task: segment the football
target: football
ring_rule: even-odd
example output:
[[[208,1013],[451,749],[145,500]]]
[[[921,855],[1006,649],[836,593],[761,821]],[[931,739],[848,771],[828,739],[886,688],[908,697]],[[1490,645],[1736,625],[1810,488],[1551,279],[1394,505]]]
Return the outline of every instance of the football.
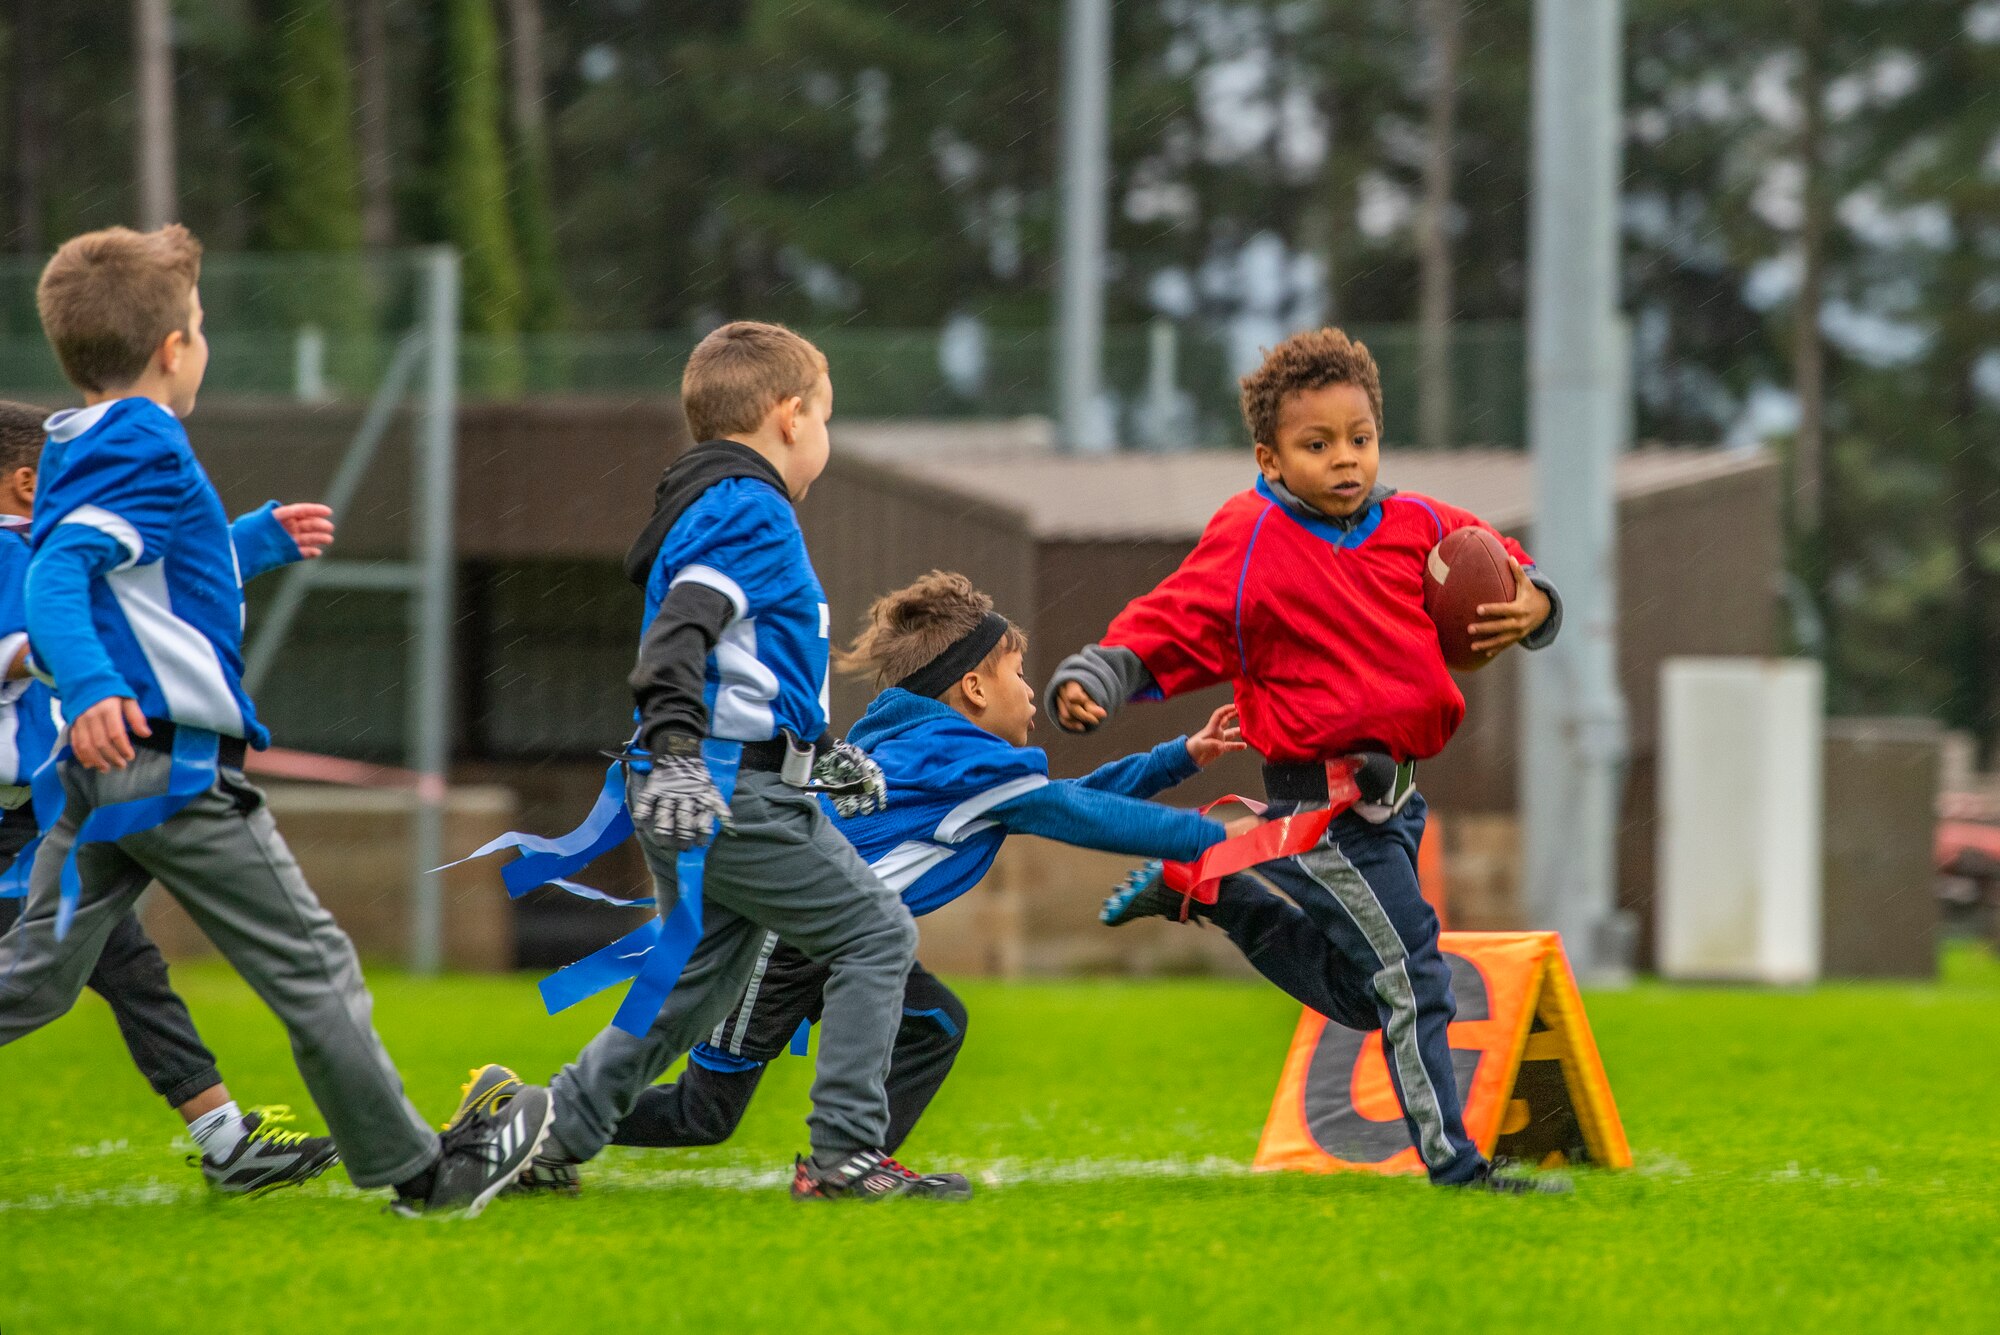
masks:
[[[1458,671],[1473,671],[1489,663],[1494,655],[1472,651],[1468,627],[1478,619],[1477,610],[1481,605],[1509,602],[1516,596],[1516,583],[1509,555],[1497,537],[1483,528],[1467,527],[1449,533],[1428,555],[1424,580],[1424,606],[1436,628],[1447,666]]]

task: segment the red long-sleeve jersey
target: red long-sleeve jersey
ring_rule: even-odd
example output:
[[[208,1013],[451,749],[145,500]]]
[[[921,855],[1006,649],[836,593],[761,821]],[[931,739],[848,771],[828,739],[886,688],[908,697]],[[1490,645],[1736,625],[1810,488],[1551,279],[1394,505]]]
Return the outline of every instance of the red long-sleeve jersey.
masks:
[[[1463,719],[1465,699],[1450,675],[1422,597],[1426,556],[1445,534],[1466,526],[1490,527],[1471,513],[1414,493],[1392,493],[1372,505],[1352,528],[1301,514],[1279,501],[1261,478],[1254,489],[1234,496],[1212,518],[1195,549],[1175,572],[1116,617],[1101,643],[1135,652],[1164,697],[1232,681],[1245,741],[1272,763],[1315,762],[1362,749],[1385,750],[1399,761],[1427,759],[1441,751]],[[1501,536],[1506,549],[1527,568],[1532,561],[1515,541]]]

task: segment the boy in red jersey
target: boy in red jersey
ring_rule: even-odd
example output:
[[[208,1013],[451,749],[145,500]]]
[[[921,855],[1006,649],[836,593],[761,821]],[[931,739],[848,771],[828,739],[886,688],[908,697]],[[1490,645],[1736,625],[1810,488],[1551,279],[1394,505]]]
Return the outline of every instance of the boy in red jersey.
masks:
[[[1262,756],[1273,816],[1327,804],[1327,762],[1362,754],[1361,802],[1336,818],[1317,847],[1224,880],[1217,904],[1192,908],[1225,929],[1260,971],[1303,1003],[1354,1029],[1384,1029],[1385,1053],[1411,1136],[1434,1183],[1516,1193],[1559,1188],[1548,1180],[1495,1174],[1468,1137],[1446,1032],[1454,1013],[1449,967],[1439,950],[1437,916],[1421,896],[1416,866],[1426,807],[1414,787],[1414,763],[1439,753],[1463,718],[1465,700],[1449,674],[1422,596],[1426,557],[1447,532],[1483,521],[1441,502],[1378,485],[1381,389],[1372,355],[1337,329],[1321,329],[1284,340],[1243,383],[1243,409],[1261,475],[1253,488],[1226,501],[1180,568],[1115,618],[1102,641],[1063,661],[1048,686],[1048,710],[1065,729],[1088,732],[1125,701],[1163,698],[1226,681],[1233,684],[1244,739]],[[1559,597],[1517,543],[1502,539],[1516,567],[1516,597],[1480,608],[1473,644],[1491,656],[1518,642],[1535,649],[1552,641],[1561,622]],[[1156,864],[1133,877],[1104,907],[1107,924],[1180,913],[1182,897],[1160,885]]]

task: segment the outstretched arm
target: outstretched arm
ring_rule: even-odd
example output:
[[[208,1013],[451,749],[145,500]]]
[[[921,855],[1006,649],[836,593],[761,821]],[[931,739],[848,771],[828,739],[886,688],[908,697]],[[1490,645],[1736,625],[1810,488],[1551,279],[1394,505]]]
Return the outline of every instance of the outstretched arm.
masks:
[[[1216,708],[1200,732],[1161,743],[1150,750],[1110,762],[1075,782],[1083,786],[1139,799],[1148,799],[1190,778],[1222,755],[1244,749],[1236,706],[1232,703]]]
[[[313,502],[284,505],[272,501],[242,516],[231,525],[231,536],[242,578],[245,582],[280,566],[320,556],[333,540],[335,528],[330,507]]]
[[[1072,845],[1134,856],[1188,862],[1225,838],[1228,832],[1222,824],[1196,813],[1114,794],[1072,780],[1047,783],[992,810],[991,815],[1011,832],[1036,835]]]

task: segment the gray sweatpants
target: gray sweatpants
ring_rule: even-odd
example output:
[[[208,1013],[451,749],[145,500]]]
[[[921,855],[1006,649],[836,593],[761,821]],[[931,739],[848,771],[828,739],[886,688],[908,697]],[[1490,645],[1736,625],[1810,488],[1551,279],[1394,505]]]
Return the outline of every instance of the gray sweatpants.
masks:
[[[0,942],[0,1046],[24,1036],[69,1011],[90,975],[109,936],[151,881],[157,878],[287,1027],[298,1067],[357,1187],[378,1187],[405,1181],[429,1167],[439,1154],[438,1137],[404,1095],[401,1079],[372,1026],[372,1005],[351,942],[313,895],[258,791],[239,771],[221,769],[217,782],[168,822],[117,841],[84,845],[77,857],[83,892],[70,930],[60,943],[54,938],[60,871],[83,817],[95,807],[165,792],[171,763],[166,754],[142,749],[124,770],[98,774],[67,760],[61,770],[67,798],[64,814],[39,848],[23,917]]]
[[[677,1059],[709,1035],[742,998],[768,929],[829,969],[809,1124],[814,1152],[833,1155],[886,1144],[889,1114],[884,1084],[902,1017],[902,995],[918,939],[914,921],[899,897],[880,882],[811,797],[769,773],[744,773],[732,801],[733,831],[720,834],[708,852],[703,884],[703,938],[645,1038],[607,1027],[551,1082],[556,1101],[555,1140],[572,1159],[588,1160],[605,1146],[640,1094]],[[637,835],[653,875],[660,914],[669,911],[677,898],[676,856],[642,826]]]

